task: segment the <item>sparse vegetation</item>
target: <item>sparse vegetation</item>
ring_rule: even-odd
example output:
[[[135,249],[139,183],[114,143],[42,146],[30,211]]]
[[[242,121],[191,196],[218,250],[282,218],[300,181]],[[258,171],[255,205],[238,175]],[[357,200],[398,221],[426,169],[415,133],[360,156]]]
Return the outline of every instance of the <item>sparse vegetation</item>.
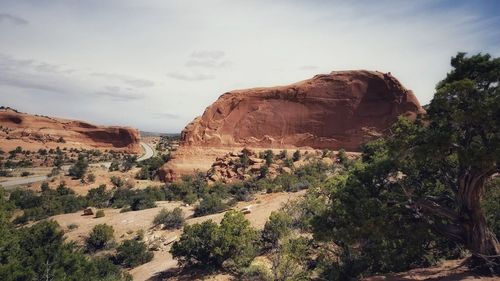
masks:
[[[115,262],[127,268],[132,268],[145,263],[151,261],[153,257],[153,253],[147,249],[147,247],[144,242],[139,241],[135,240],[124,240],[121,245],[117,249],[117,253],[115,257]]]
[[[105,224],[97,224],[92,230],[89,236],[86,240],[86,248],[88,252],[93,252],[104,249],[113,241],[114,230],[112,226]]]
[[[182,209],[181,209],[177,207],[171,211],[170,211],[166,209],[162,209],[159,213],[154,219],[153,224],[158,225],[162,224],[165,229],[175,229],[182,228],[184,224],[184,215]]]
[[[221,268],[224,262],[234,264],[237,268],[247,266],[258,253],[258,237],[257,232],[250,225],[249,221],[245,219],[242,213],[235,211],[230,211],[225,214],[220,226],[210,221],[206,221],[202,223],[184,227],[184,231],[179,240],[172,245],[171,252],[174,258],[178,259],[179,263],[186,266],[195,265],[203,265],[210,268],[215,269]]]
[[[105,216],[105,214],[103,210],[98,210],[95,215],[95,218],[100,218]]]
[[[79,155],[77,162],[72,166],[70,168],[68,171],[70,176],[74,177],[76,179],[82,179],[87,171],[88,167],[88,162],[84,156],[83,155]]]

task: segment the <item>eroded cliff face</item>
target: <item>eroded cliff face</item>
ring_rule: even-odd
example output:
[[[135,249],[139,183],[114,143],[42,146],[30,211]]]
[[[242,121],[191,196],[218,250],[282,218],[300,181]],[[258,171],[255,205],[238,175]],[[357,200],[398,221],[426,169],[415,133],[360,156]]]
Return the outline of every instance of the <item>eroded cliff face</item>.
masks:
[[[69,147],[84,148],[93,148],[115,150],[130,153],[139,153],[141,152],[139,131],[135,129],[115,126],[99,126],[80,121],[55,118],[44,116],[33,115],[22,113],[9,109],[0,109],[0,146],[5,152],[19,146],[29,150],[35,150],[41,148]]]
[[[186,146],[231,147],[249,146],[254,147],[298,147],[325,148],[336,150],[343,148],[349,151],[358,151],[361,144],[381,135],[396,119],[400,115],[412,117],[423,110],[413,93],[402,86],[392,75],[370,71],[339,71],[323,75],[317,75],[310,79],[286,86],[231,91],[223,95],[205,110],[204,114],[186,126],[182,134],[182,144]]]
[[[359,151],[361,144],[378,137],[401,115],[413,118],[424,111],[411,91],[402,86],[400,82],[389,73],[360,70],[358,71],[337,71],[316,76],[310,79],[286,86],[237,90],[226,93],[206,109],[202,116],[196,118],[183,129],[181,146],[171,161],[164,166],[161,172],[165,180],[173,180],[184,174],[192,173],[194,169],[205,171],[209,169],[216,158],[222,156],[224,152],[234,151],[243,147],[264,148],[294,148],[294,147],[337,150],[341,148],[354,152]]]

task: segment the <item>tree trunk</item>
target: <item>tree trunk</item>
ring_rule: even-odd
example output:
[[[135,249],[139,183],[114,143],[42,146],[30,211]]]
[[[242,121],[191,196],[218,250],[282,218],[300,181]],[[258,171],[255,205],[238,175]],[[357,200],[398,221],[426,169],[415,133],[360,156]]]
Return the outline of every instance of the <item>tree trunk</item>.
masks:
[[[472,173],[466,173],[459,178],[459,188],[457,196],[457,200],[460,208],[459,215],[463,229],[463,238],[465,242],[465,245],[473,254],[488,257],[500,255],[500,245],[494,233],[487,227],[485,218],[481,208],[481,197],[485,182],[490,175],[487,173],[480,173],[476,174]]]

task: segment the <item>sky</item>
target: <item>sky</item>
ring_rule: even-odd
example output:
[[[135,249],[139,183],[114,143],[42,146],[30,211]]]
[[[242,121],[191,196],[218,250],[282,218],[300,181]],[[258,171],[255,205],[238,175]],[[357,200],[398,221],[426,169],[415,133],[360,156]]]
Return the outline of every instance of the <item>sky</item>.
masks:
[[[435,85],[450,71],[450,58],[460,51],[472,54],[480,52],[500,57],[500,0],[464,1],[455,0],[431,1],[367,1],[297,1],[181,0],[177,1],[151,0],[0,0],[0,105],[9,106],[24,112],[84,120],[98,124],[131,126],[146,131],[176,133],[224,93],[235,89],[288,84],[310,78],[316,74],[340,70],[366,69],[390,72],[415,94],[423,105],[432,100]]]

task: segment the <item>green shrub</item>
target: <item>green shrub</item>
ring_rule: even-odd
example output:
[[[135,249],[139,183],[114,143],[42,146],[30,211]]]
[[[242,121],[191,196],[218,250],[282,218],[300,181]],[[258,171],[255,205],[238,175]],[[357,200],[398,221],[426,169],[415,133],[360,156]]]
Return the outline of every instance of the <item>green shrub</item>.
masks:
[[[99,186],[100,187],[90,189],[87,194],[86,197],[87,202],[89,206],[91,206],[99,208],[104,208],[109,206],[109,200],[110,202],[112,196],[111,192],[107,192],[106,189],[106,185],[103,184]]]
[[[124,186],[125,182],[123,179],[117,176],[111,176],[110,179],[111,183],[116,187],[119,188]]]
[[[121,245],[117,249],[117,253],[115,259],[116,263],[128,268],[132,268],[137,266],[148,262],[152,260],[153,256],[154,256],[152,252],[147,250],[146,243],[135,240],[124,240]]]
[[[88,166],[88,162],[84,156],[83,154],[80,154],[76,163],[70,167],[68,171],[70,176],[77,179],[82,179],[86,172],[87,172]]]
[[[100,218],[105,216],[105,214],[103,210],[98,210],[95,215],[95,218]]]
[[[261,238],[263,245],[264,249],[269,249],[276,248],[280,239],[284,237],[289,235],[291,231],[292,222],[292,218],[286,213],[282,211],[277,212],[273,211],[270,216],[268,221],[267,221],[261,234]]]
[[[248,265],[258,252],[258,238],[257,231],[252,228],[249,221],[245,219],[242,213],[235,211],[230,211],[225,214],[220,226],[209,220],[202,223],[185,226],[183,233],[178,241],[174,242],[170,251],[175,259],[177,259],[180,265],[202,265],[214,269],[221,268],[224,262],[228,261],[238,267],[243,267]]]
[[[76,229],[80,226],[79,225],[75,223],[72,223],[70,224],[66,227],[70,230]]]
[[[161,210],[158,215],[155,216],[153,223],[157,225],[163,224],[165,229],[176,229],[181,228],[184,224],[184,218],[183,211],[179,208],[177,207],[171,211],[164,209]]]
[[[103,249],[107,247],[113,239],[114,231],[113,227],[106,224],[97,224],[92,230],[89,236],[86,240],[86,245],[87,251],[92,252],[98,251]]]
[[[223,211],[229,207],[228,203],[226,203],[220,195],[213,193],[215,194],[209,194],[203,197],[203,198],[200,202],[196,207],[194,213],[195,216],[202,216],[210,214],[218,213]]]

